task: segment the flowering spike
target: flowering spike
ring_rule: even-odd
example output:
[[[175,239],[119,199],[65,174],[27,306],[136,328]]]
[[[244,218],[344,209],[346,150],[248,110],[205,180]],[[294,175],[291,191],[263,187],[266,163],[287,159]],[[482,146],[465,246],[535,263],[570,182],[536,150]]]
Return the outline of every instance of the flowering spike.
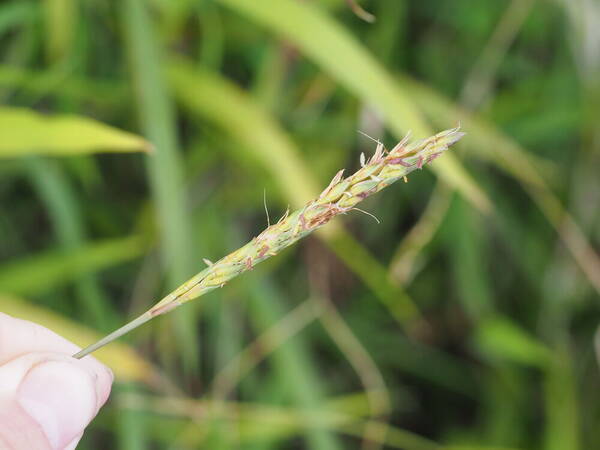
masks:
[[[214,289],[221,287],[231,279],[251,269],[257,264],[279,252],[327,223],[336,216],[354,210],[359,202],[402,178],[406,181],[406,175],[434,159],[465,135],[457,127],[408,145],[408,135],[386,155],[384,147],[379,143],[374,155],[369,161],[365,161],[364,153],[361,157],[361,168],[352,175],[344,179],[342,170],[337,173],[328,186],[319,196],[300,209],[291,213],[287,212],[278,222],[270,226],[244,246],[214,263],[204,260],[209,266],[162,299],[145,313],[91,346],[73,356],[80,358],[103,346],[156,316],[161,315],[186,302],[201,296]]]

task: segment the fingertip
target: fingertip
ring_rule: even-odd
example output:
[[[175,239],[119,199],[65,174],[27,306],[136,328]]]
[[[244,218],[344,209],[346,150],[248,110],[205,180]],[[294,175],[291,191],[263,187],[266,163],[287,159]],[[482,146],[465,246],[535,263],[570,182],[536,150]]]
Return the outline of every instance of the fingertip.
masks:
[[[97,383],[97,401],[98,399],[97,409],[99,409],[105,404],[109,397],[111,392],[112,386],[114,379],[114,375],[111,369],[106,366],[102,365],[102,369],[99,376]]]
[[[74,363],[83,365],[94,374],[95,383],[97,398],[97,410],[99,410],[107,401],[111,391],[114,379],[114,375],[111,369],[93,357],[89,355],[80,360],[73,359]]]
[[[17,400],[21,406],[42,428],[53,448],[63,448],[79,436],[96,414],[98,409],[97,382],[93,374],[81,366],[64,360],[47,360],[31,367],[24,377],[17,392]]]

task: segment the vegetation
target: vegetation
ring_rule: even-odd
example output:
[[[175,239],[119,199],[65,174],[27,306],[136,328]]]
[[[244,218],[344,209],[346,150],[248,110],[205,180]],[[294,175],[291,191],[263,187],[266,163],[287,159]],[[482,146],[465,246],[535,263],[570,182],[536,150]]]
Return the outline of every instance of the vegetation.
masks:
[[[376,146],[364,133],[392,148],[410,130],[416,140],[460,124],[468,136],[424,171],[361,204],[381,222],[359,213],[346,215],[242,277],[100,349],[97,353],[117,374],[114,395],[85,436],[79,448],[339,449],[343,448],[576,450],[600,447],[598,294],[600,290],[599,163],[600,57],[597,51],[600,7],[596,1],[508,0],[502,2],[371,0],[197,0],[47,1],[13,0],[0,3],[0,201],[0,310],[47,326],[84,347],[143,312],[205,266],[242,245],[276,219],[316,198],[341,166],[351,173],[362,168],[360,153],[372,155]]]

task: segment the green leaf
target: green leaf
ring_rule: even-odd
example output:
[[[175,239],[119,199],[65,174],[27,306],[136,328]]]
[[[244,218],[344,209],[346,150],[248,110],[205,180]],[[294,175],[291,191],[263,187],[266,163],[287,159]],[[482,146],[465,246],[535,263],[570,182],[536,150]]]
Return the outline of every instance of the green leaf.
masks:
[[[335,79],[365,102],[373,106],[382,114],[385,121],[397,138],[401,138],[410,130],[417,138],[423,138],[433,133],[419,109],[405,93],[402,87],[368,51],[343,28],[316,8],[306,3],[289,0],[266,0],[253,2],[245,0],[220,0],[220,2],[245,15],[291,40],[307,56],[312,59]],[[489,199],[460,163],[454,155],[451,154],[432,165],[433,170],[470,200],[477,207],[485,211],[490,209]]]
[[[145,249],[144,240],[138,236],[134,236],[97,243],[88,244],[71,251],[50,251],[0,265],[0,292],[22,295],[34,295],[42,293],[55,287],[74,280],[84,274],[91,273],[135,258],[141,255]]]
[[[481,321],[475,336],[475,343],[483,353],[493,358],[505,360],[524,365],[538,367],[543,367],[547,365],[551,359],[551,355],[549,349],[532,335],[508,318],[499,316],[495,316]]]
[[[53,116],[46,116],[25,108],[0,107],[0,158],[15,157],[33,154],[62,155],[69,155],[93,153],[102,151],[111,152],[121,152],[150,151],[150,144],[142,138],[133,134],[122,131],[85,117],[69,115]]]

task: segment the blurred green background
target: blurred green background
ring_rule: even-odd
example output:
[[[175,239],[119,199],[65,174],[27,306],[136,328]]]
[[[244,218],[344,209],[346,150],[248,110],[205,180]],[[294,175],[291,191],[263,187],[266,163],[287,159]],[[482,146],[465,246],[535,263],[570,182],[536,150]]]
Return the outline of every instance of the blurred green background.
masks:
[[[372,153],[374,145],[360,130],[392,147],[410,129],[417,138],[460,124],[469,135],[428,169],[366,201],[362,206],[382,222],[357,213],[336,220],[327,233],[307,239],[220,290],[160,318],[97,353],[117,374],[112,398],[88,430],[79,449],[343,449],[528,449],[567,450],[600,448],[599,318],[600,264],[596,251],[600,238],[600,33],[600,3],[594,0],[403,1],[285,0],[4,0],[0,6],[0,310],[44,324],[82,346],[125,323],[203,267],[202,259],[218,260],[266,227],[265,202],[272,220],[316,195],[339,169],[356,170],[361,152]]]

